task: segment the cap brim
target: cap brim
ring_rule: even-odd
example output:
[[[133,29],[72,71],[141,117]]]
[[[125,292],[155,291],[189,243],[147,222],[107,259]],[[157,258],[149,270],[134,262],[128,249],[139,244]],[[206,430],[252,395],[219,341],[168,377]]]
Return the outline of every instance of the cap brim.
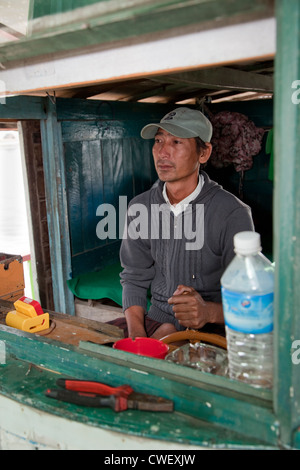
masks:
[[[141,131],[141,137],[145,139],[150,139],[154,138],[156,134],[158,129],[161,128],[165,130],[171,134],[177,137],[184,138],[188,138],[197,137],[196,133],[188,129],[183,128],[183,127],[168,123],[160,123],[156,124],[149,124],[144,127]]]

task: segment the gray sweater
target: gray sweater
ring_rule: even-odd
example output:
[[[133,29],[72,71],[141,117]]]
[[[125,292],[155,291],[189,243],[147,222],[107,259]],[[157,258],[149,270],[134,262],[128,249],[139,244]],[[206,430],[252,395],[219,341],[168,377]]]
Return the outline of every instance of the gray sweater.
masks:
[[[134,304],[147,308],[147,293],[151,286],[151,306],[147,314],[156,321],[173,323],[178,330],[184,329],[174,317],[171,305],[167,301],[180,283],[195,288],[206,301],[221,302],[220,279],[225,269],[234,256],[233,245],[233,236],[241,231],[254,229],[250,208],[209,178],[203,171],[204,184],[200,193],[184,212],[175,217],[163,198],[162,193],[163,183],[135,197],[130,203],[128,209],[133,215],[127,217],[128,235],[123,238],[120,251],[120,258],[122,267],[121,282],[123,289],[123,311]]]

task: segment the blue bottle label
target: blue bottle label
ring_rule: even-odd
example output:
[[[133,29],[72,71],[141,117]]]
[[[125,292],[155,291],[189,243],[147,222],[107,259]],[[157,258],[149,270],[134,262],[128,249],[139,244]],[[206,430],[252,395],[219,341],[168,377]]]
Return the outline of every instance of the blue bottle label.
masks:
[[[255,334],[264,333],[270,333],[273,329],[273,293],[261,295],[249,295],[230,291],[222,287],[222,299],[225,322],[228,327],[236,331],[244,333],[251,333]]]

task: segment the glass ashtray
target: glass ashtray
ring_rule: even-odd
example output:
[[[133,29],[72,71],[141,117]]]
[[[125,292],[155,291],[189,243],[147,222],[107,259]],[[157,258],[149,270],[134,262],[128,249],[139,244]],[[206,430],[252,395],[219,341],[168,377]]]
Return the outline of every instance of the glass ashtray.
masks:
[[[227,351],[215,346],[198,342],[194,344],[189,343],[182,346],[166,355],[165,360],[196,369],[203,372],[212,373],[212,374],[226,376],[228,372],[228,362]]]

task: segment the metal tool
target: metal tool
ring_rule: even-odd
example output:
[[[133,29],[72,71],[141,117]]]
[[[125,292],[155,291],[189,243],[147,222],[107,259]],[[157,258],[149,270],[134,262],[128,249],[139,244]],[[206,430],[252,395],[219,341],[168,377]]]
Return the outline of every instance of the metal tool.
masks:
[[[112,387],[96,381],[90,381],[59,378],[56,383],[63,388],[59,389],[48,389],[45,394],[51,398],[79,405],[94,407],[111,407],[114,411],[118,412],[130,409],[149,411],[170,412],[174,409],[172,401],[164,398],[152,395],[139,393],[135,392],[129,385],[124,385],[117,387]]]

